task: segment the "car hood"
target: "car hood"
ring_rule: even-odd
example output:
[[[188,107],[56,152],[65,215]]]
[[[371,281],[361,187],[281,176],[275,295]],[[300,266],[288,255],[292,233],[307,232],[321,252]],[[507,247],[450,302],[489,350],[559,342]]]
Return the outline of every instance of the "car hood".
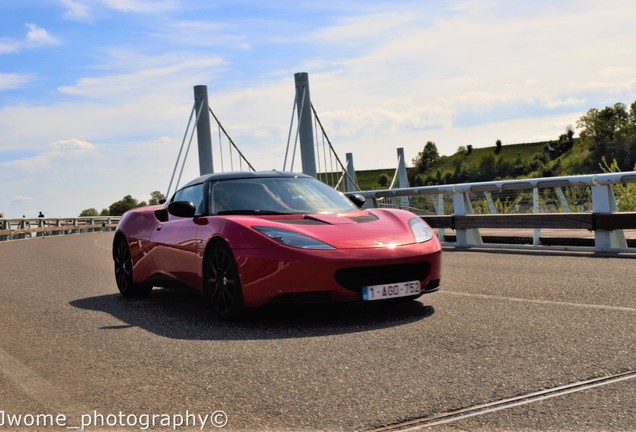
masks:
[[[393,247],[406,244],[413,244],[415,240],[408,223],[410,219],[416,216],[408,212],[397,210],[376,209],[342,213],[291,215],[283,217],[268,217],[266,222],[259,225],[275,226],[286,229],[315,238],[339,249],[378,248]]]

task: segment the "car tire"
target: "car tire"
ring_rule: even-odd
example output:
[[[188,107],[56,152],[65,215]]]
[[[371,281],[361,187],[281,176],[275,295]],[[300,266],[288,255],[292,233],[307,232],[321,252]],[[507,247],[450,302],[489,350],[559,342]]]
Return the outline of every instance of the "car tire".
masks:
[[[116,284],[120,293],[126,297],[141,297],[146,296],[152,291],[152,286],[134,282],[133,275],[131,254],[128,243],[123,236],[117,239],[114,244],[113,256],[114,262]]]
[[[210,247],[204,261],[204,293],[211,307],[216,315],[223,320],[228,321],[236,320],[244,314],[245,310],[243,302],[242,290],[238,268],[230,247],[225,243],[221,241],[216,241]]]

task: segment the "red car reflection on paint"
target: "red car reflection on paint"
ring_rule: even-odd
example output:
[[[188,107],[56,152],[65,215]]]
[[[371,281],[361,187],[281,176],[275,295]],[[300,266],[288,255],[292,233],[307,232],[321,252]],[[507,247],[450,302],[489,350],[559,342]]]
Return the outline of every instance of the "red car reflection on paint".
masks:
[[[355,194],[350,199],[316,179],[302,174],[274,172],[243,172],[205,175],[192,181],[176,192],[167,204],[132,209],[123,215],[115,235],[113,249],[116,283],[123,296],[147,295],[156,286],[184,285],[195,289],[206,297],[215,313],[222,319],[234,319],[249,309],[256,308],[272,301],[368,301],[416,298],[423,294],[438,290],[441,276],[441,245],[431,229],[422,219],[407,211],[375,208],[361,209],[365,198]]]

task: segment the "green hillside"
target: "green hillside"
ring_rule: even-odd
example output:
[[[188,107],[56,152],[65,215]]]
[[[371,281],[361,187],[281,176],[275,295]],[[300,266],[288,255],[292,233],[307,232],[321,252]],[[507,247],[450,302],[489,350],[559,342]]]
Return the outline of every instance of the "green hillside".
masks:
[[[598,173],[605,171],[627,171],[636,170],[636,101],[628,106],[620,102],[602,109],[592,108],[576,122],[580,136],[574,139],[574,129],[570,126],[556,140],[540,142],[504,145],[499,141],[492,147],[474,148],[470,145],[460,147],[454,155],[440,156],[435,143],[428,141],[407,169],[410,186],[421,186],[525,178],[547,177]],[[362,190],[381,189],[389,187],[396,168],[357,171],[358,184]]]
[[[410,186],[460,183],[472,181],[489,181],[493,180],[564,175],[586,174],[592,172],[600,172],[600,168],[593,169],[586,168],[590,151],[585,149],[579,139],[575,138],[571,148],[559,155],[553,149],[558,148],[559,140],[540,142],[502,145],[498,154],[495,146],[472,149],[471,153],[459,151],[452,155],[441,157],[433,169],[418,173],[412,163],[406,163]],[[388,187],[395,173],[395,168],[356,171],[358,184],[362,190],[384,189]],[[386,184],[380,179],[385,176]]]

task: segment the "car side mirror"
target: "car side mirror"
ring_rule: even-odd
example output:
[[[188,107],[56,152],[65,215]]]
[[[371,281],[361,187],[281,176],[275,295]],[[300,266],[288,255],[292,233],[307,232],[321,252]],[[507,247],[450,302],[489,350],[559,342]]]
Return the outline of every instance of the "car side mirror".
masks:
[[[366,199],[363,195],[359,194],[353,194],[348,196],[350,200],[351,201],[359,208],[363,207],[366,201]]]
[[[192,202],[188,201],[172,201],[168,206],[168,212],[172,215],[179,217],[183,217],[185,218],[190,217],[194,217],[196,212],[196,208]]]

